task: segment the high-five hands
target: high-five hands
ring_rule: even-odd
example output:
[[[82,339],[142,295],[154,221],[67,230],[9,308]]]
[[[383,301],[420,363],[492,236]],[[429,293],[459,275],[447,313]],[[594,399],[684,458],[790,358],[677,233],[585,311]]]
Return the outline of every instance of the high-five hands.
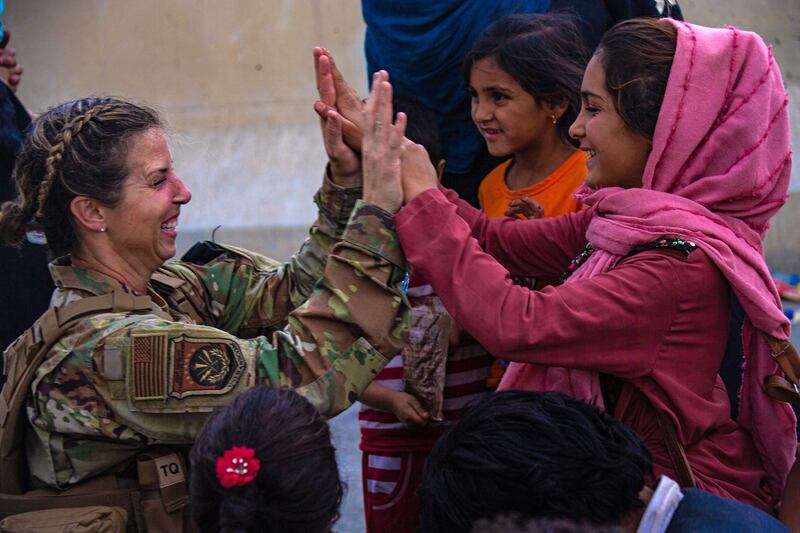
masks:
[[[315,65],[317,85],[320,99],[314,105],[314,109],[320,117],[320,123],[322,131],[323,143],[330,162],[331,177],[336,184],[347,187],[353,187],[361,184],[361,164],[360,155],[346,144],[343,137],[343,125],[345,121],[337,111],[335,105],[335,91],[333,79],[327,57],[321,64],[317,61],[315,48]]]
[[[359,154],[361,150],[363,125],[362,120],[362,114],[363,104],[357,93],[344,79],[337,67],[331,54],[325,48],[315,47],[313,51],[317,85],[321,106],[315,105],[315,110],[323,119],[328,110],[336,110],[342,118],[342,133],[345,143]]]
[[[392,124],[392,88],[385,71],[378,71],[373,78],[372,91],[362,111],[363,134],[362,149],[363,199],[395,214],[403,204],[403,189],[401,179],[401,158],[406,122],[406,115],[400,112]]]
[[[373,76],[372,91],[367,103],[363,105],[355,90],[347,83],[336,66],[332,56],[326,49],[318,47],[314,49],[314,61],[319,101],[315,103],[314,109],[324,122],[324,139],[333,170],[335,160],[349,169],[353,159],[340,146],[343,141],[351,151],[362,152],[362,169],[364,185],[364,199],[373,203],[373,198],[387,205],[376,204],[394,213],[403,203],[407,203],[424,191],[438,186],[438,175],[424,147],[404,138],[406,119],[405,114],[399,113],[394,126],[392,122],[392,88],[388,81],[388,73],[382,70]]]

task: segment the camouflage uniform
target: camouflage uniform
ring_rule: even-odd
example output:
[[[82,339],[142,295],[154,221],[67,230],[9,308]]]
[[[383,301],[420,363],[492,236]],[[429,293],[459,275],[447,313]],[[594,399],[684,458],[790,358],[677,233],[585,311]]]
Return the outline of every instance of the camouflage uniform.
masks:
[[[102,313],[82,320],[58,341],[36,373],[27,409],[32,430],[26,435],[28,462],[33,479],[50,487],[66,488],[96,474],[117,471],[146,446],[157,444],[191,444],[210,412],[251,386],[293,387],[329,417],[348,407],[386,363],[402,347],[407,328],[407,301],[399,289],[407,267],[389,213],[358,200],[348,220],[355,193],[326,184],[316,197],[321,213],[302,249],[285,265],[235,247],[225,247],[221,254],[202,265],[182,262],[165,265],[152,277],[148,293],[154,303],[153,313]],[[117,281],[97,272],[73,267],[68,256],[50,264],[56,287],[52,305],[59,306],[83,297],[124,289]],[[190,302],[192,314],[172,304],[178,296]]]

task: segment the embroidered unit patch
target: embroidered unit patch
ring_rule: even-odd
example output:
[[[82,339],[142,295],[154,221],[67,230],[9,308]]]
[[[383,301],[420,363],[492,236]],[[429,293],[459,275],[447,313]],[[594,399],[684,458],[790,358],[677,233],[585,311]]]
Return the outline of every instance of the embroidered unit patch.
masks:
[[[169,351],[172,362],[172,384],[170,396],[177,398],[182,398],[193,395],[224,394],[236,385],[245,367],[244,359],[238,346],[232,341],[222,338],[194,338],[183,335],[169,340]]]
[[[129,363],[128,388],[132,407],[147,412],[166,412],[177,410],[186,412],[211,408],[224,401],[224,396],[236,387],[248,367],[240,348],[233,340],[222,337],[203,337],[199,335],[190,336],[183,332],[172,332],[164,333],[151,331],[133,334]]]

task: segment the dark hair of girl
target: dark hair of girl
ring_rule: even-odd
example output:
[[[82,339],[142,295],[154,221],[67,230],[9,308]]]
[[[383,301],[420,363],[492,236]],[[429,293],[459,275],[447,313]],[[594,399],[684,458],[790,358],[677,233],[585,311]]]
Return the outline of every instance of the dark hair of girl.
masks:
[[[662,102],[664,97],[677,44],[677,29],[670,21],[647,18],[638,18],[621,22],[608,31],[604,36],[595,54],[599,58],[605,73],[607,90],[611,96],[617,111],[629,128],[649,138],[653,136]]]
[[[72,252],[78,243],[69,204],[75,196],[88,196],[112,207],[121,200],[124,181],[128,174],[126,163],[129,139],[134,135],[155,127],[163,127],[157,112],[147,107],[112,98],[85,98],[53,107],[33,121],[25,136],[15,167],[14,176],[18,196],[15,201],[5,202],[0,210],[0,244],[20,244],[29,229],[43,229],[52,253],[57,256]]]
[[[466,84],[469,85],[471,72],[474,63],[485,58],[491,58],[539,103],[546,102],[553,104],[567,103],[567,109],[558,122],[558,131],[565,142],[576,144],[567,132],[580,111],[580,87],[584,70],[588,59],[588,52],[581,36],[572,18],[563,14],[517,14],[503,17],[492,24],[482,33],[464,59],[463,72]]]
[[[338,517],[343,492],[328,425],[316,409],[304,398],[292,390],[268,388],[261,386],[244,393],[210,419],[195,442],[190,455],[190,493],[193,518],[200,532],[281,533],[326,533]],[[261,468],[253,481],[241,486],[224,489],[216,475],[216,459],[235,446],[245,446],[253,449]]]

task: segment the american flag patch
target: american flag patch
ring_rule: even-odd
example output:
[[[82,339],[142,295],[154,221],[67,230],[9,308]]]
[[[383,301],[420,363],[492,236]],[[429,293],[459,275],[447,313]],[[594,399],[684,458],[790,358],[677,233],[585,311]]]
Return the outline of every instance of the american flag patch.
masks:
[[[134,336],[133,341],[131,379],[132,399],[137,400],[153,400],[166,399],[167,393],[167,335],[147,335],[145,336]]]

